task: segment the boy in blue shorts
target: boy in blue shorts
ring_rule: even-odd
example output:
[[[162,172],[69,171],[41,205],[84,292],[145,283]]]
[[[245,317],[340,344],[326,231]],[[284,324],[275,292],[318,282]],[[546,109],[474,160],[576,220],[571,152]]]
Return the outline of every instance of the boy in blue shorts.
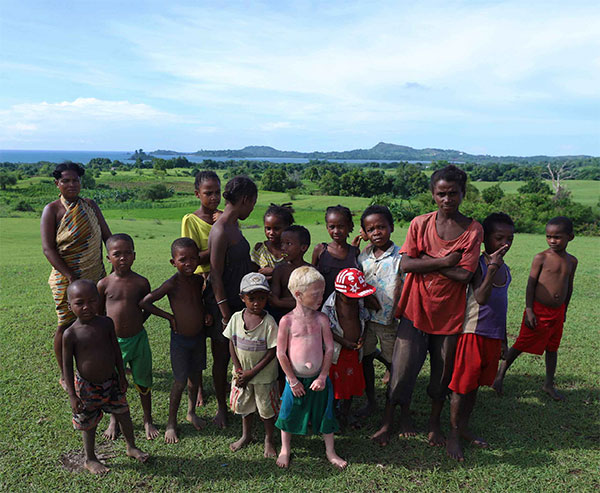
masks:
[[[150,285],[147,279],[132,271],[131,267],[135,259],[134,241],[128,234],[116,234],[109,237],[106,242],[108,253],[107,257],[113,267],[113,272],[98,282],[98,289],[100,297],[100,312],[105,314],[113,320],[118,342],[121,349],[124,366],[130,366],[135,386],[139,393],[144,416],[143,420],[147,440],[158,437],[158,431],[153,423],[151,412],[152,358],[148,337],[143,324],[150,314],[139,308],[139,303],[150,291]],[[112,414],[109,426],[103,434],[105,438],[113,440],[117,438],[119,429],[115,418]]]

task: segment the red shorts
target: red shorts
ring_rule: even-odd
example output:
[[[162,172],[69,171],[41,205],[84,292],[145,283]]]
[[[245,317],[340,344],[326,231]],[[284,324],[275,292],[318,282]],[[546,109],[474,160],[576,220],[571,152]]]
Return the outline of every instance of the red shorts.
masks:
[[[499,339],[494,339],[471,333],[459,335],[457,344],[453,374],[449,387],[454,392],[458,394],[467,394],[483,385],[491,386],[495,378],[501,354],[501,349],[502,341]]]
[[[354,396],[362,396],[365,388],[365,383],[362,364],[359,360],[359,352],[355,350],[350,350],[342,347],[337,363],[331,365],[329,375],[333,385],[334,395],[334,399],[345,400]]]
[[[519,335],[513,346],[516,350],[533,354],[541,355],[545,351],[556,352],[559,347],[563,331],[565,312],[566,308],[564,304],[559,307],[549,307],[534,300],[533,307],[533,311],[537,319],[537,324],[535,329],[531,329],[525,325],[525,311]]]

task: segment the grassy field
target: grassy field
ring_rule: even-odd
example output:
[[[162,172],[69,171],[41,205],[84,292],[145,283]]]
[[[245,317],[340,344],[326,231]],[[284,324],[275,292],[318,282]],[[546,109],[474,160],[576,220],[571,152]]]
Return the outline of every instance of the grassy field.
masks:
[[[138,465],[124,456],[124,441],[108,442],[98,437],[97,447],[113,471],[101,479],[67,467],[82,450],[81,435],[71,428],[69,402],[57,383],[58,373],[51,348],[55,317],[47,280],[50,268],[41,252],[38,217],[1,218],[0,256],[1,296],[0,327],[2,362],[0,370],[0,489],[4,491],[44,491],[68,488],[73,491],[177,490],[297,491],[461,491],[597,491],[600,487],[600,461],[598,328],[600,323],[599,257],[600,238],[577,237],[568,249],[581,260],[560,353],[556,384],[567,396],[566,403],[551,402],[540,390],[544,372],[543,358],[525,355],[518,359],[506,378],[506,396],[500,400],[488,388],[481,391],[472,426],[493,444],[490,450],[466,449],[466,462],[460,465],[447,458],[443,449],[430,449],[423,433],[412,439],[394,439],[387,448],[380,448],[368,440],[380,422],[380,412],[368,418],[361,430],[349,432],[336,438],[337,451],[351,463],[347,471],[335,472],[325,460],[322,440],[317,437],[294,438],[294,456],[290,471],[279,471],[272,460],[262,459],[262,429],[257,428],[258,442],[234,455],[227,445],[241,434],[241,419],[231,418],[231,427],[221,432],[211,426],[199,433],[186,423],[180,426],[181,443],[168,446],[160,439],[149,443],[143,437],[139,400],[133,390],[129,396],[138,444],[153,456],[149,465]],[[170,242],[179,235],[180,217],[194,208],[105,210],[112,232],[129,232],[136,240],[137,259],[134,268],[156,286],[174,272],[168,261]],[[526,279],[532,256],[546,246],[541,235],[518,235],[506,259],[514,275],[509,294],[509,343],[517,336],[523,305]],[[168,353],[169,329],[164,320],[152,316],[146,324],[153,351],[155,385],[153,390],[154,418],[162,432],[166,423],[168,392],[172,381]],[[331,205],[332,198],[308,196],[295,199],[298,221],[308,226],[315,242],[327,240],[322,217],[324,205]],[[264,238],[260,223],[267,203],[286,197],[261,192],[257,209],[244,225],[244,233],[251,244]],[[424,431],[430,407],[425,392],[429,370],[425,366],[415,390],[413,412],[417,426]],[[209,419],[217,409],[208,373],[204,382],[210,398],[199,414]],[[361,210],[369,199],[343,199],[352,209]],[[405,228],[394,232],[395,242],[402,244]],[[384,389],[378,379],[378,395],[383,405]],[[447,428],[449,409],[445,408],[442,420]],[[104,418],[100,430],[109,422]]]

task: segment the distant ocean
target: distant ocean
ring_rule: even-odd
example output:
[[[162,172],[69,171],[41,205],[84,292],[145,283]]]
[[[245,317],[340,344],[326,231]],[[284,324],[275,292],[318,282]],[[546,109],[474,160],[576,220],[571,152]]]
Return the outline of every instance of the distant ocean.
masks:
[[[128,159],[134,152],[116,151],[88,151],[54,150],[50,151],[46,150],[0,150],[0,162],[25,163],[35,163],[41,161],[46,161],[56,163],[67,161],[71,161],[86,164],[93,158],[107,158],[112,161],[117,160],[130,163],[134,161]],[[188,155],[184,155],[189,161],[199,163],[206,159],[211,159],[216,161],[239,160],[269,161],[276,163],[305,163],[310,160],[306,158],[239,158],[223,157]],[[366,162],[377,162],[381,163],[396,162],[391,160],[348,160],[330,159],[327,161],[334,162],[361,163]],[[161,158],[170,159],[176,156],[172,155],[154,155]],[[418,161],[423,163],[426,161]]]

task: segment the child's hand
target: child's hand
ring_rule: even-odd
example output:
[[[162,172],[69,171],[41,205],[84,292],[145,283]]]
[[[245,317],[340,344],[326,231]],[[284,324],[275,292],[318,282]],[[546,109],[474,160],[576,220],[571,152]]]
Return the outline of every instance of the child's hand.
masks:
[[[76,395],[72,395],[74,396],[69,396],[70,403],[73,413],[78,414],[82,412],[84,408],[83,404],[79,397]]]
[[[128,387],[128,383],[127,378],[123,375],[124,376],[119,376],[119,386],[120,390],[122,393],[126,393]]]
[[[241,370],[240,368],[240,370],[236,372],[237,376],[237,383],[239,387],[246,387],[249,382],[253,377],[251,370]]]
[[[444,258],[446,262],[446,267],[453,267],[460,262],[460,261],[462,257],[462,250],[460,251],[455,251],[450,253],[446,256]]]
[[[499,269],[504,263],[503,259],[504,254],[505,255],[508,250],[509,246],[505,244],[500,248],[489,256],[489,263],[493,263],[497,265]]]
[[[204,325],[207,326],[212,326],[214,319],[211,313],[206,313],[204,319]]]
[[[356,350],[360,350],[363,347],[364,343],[364,337],[361,336],[358,340],[354,346],[355,351]]]
[[[216,222],[219,217],[223,214],[223,211],[217,210],[213,213],[212,218],[214,223],[215,222]]]
[[[525,325],[531,329],[535,329],[537,325],[537,319],[534,313],[532,308],[526,308],[525,317]]]
[[[355,236],[351,242],[351,245],[358,248],[360,245],[361,240],[363,240],[363,236],[362,234],[358,234],[356,237]]]
[[[174,333],[178,333],[177,330],[176,321],[174,316],[172,314],[169,319],[168,318],[170,325],[171,329]]]
[[[292,385],[291,383],[289,384],[291,389],[294,396],[295,397],[301,397],[305,395],[306,393],[305,389],[302,383],[298,379],[296,383]]]
[[[310,389],[314,391],[321,391],[325,389],[325,387],[326,377],[322,377],[320,376],[311,383]]]

